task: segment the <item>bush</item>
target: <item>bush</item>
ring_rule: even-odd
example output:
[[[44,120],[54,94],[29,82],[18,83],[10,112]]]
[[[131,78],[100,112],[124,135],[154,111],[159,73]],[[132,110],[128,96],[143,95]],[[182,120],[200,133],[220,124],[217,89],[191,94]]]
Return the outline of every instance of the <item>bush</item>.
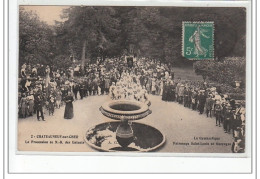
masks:
[[[240,100],[244,100],[245,98],[245,77],[246,73],[245,71],[246,63],[245,58],[241,58],[235,57],[237,58],[226,58],[222,61],[201,61],[195,62],[193,66],[196,73],[196,74],[201,75],[205,77],[208,77],[208,79],[212,86],[220,87],[219,88],[222,94],[227,94],[233,99]],[[241,81],[241,85],[240,88],[236,88],[235,83],[235,81]]]
[[[246,72],[245,71],[246,63],[245,58],[232,57],[230,58],[226,58],[222,61],[199,61],[194,63],[194,69],[197,74],[200,75],[207,77],[211,81],[217,82],[221,84],[225,84],[230,86],[235,87],[235,81],[241,81],[242,88],[244,87],[245,81],[245,76]]]

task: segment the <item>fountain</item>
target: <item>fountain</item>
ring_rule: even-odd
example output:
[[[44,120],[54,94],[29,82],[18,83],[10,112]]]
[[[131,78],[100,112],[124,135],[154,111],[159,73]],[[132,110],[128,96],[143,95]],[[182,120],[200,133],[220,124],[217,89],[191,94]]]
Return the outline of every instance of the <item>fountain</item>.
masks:
[[[136,101],[122,101],[112,101],[104,103],[100,108],[101,113],[105,116],[119,121],[115,121],[102,123],[92,127],[86,132],[85,139],[88,145],[100,151],[127,151],[144,152],[153,151],[157,149],[163,145],[165,141],[165,136],[157,129],[152,126],[133,121],[139,120],[151,114],[151,111],[146,104],[141,103]]]
[[[143,124],[135,121],[142,119],[151,114],[151,111],[146,103],[135,100],[118,99],[106,102],[100,107],[100,111],[104,116],[117,121],[107,122],[101,123],[92,127],[86,132],[85,139],[86,143],[95,149],[102,151],[106,151],[110,152],[121,151],[129,152],[131,151],[140,152],[144,152],[153,151],[158,149],[163,145],[165,141],[165,137],[159,130],[154,127],[147,124]]]
[[[121,120],[123,114],[125,120],[136,120],[141,119],[151,114],[151,111],[146,104],[137,101],[121,100],[116,100],[114,101],[110,101],[103,104],[100,108],[100,110],[103,115],[113,119],[120,120]]]
[[[121,118],[121,122],[118,126],[116,130],[116,137],[117,141],[123,149],[126,149],[127,148],[129,144],[133,142],[133,136],[134,138],[133,130],[131,126],[128,122],[128,119],[127,121],[123,115]]]

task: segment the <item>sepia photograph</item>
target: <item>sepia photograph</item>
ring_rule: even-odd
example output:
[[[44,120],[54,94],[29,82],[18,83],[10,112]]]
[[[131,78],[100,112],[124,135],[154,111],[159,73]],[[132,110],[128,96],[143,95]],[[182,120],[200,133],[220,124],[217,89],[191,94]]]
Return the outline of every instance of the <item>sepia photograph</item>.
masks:
[[[246,129],[250,129],[246,115],[247,103],[246,68],[247,60],[247,36],[247,7],[189,7],[167,6],[54,6],[19,5],[18,69],[17,130],[17,151],[22,152],[116,152],[143,153],[147,152],[162,153],[193,153],[228,154],[232,157],[237,153],[248,153],[247,144]]]

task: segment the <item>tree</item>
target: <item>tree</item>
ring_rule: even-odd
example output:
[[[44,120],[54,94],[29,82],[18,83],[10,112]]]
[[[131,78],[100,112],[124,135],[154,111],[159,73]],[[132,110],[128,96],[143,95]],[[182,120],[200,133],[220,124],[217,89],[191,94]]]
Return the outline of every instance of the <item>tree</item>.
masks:
[[[91,6],[79,7],[71,7],[65,10],[62,17],[67,19],[64,23],[59,24],[59,39],[61,42],[66,39],[66,40],[71,46],[66,48],[70,48],[76,55],[78,59],[82,59],[82,65],[84,66],[86,59],[89,60],[98,56],[99,49],[103,49],[102,50],[103,55],[109,55],[110,50],[114,47],[117,42],[116,40],[118,36],[118,20],[114,16],[115,12],[112,7],[89,7]]]
[[[29,12],[24,10],[24,8],[20,8],[19,11],[19,64],[27,63],[36,64],[38,63],[47,64],[52,62],[52,50],[51,50],[53,46],[52,38],[53,32],[51,28],[45,23],[39,20],[39,18],[36,14],[31,11]]]
[[[202,75],[209,78],[209,80],[220,83],[221,84],[227,84],[227,85],[235,87],[235,81],[241,81],[242,83],[242,87],[245,83],[245,78],[246,74],[245,70],[246,62],[245,58],[231,57],[227,57],[229,58],[226,58],[221,61],[199,61],[195,63],[194,62],[194,67],[195,71],[198,75]]]
[[[20,10],[20,27],[19,52],[20,62],[38,61],[44,64],[51,64],[56,57],[61,55],[65,57],[72,55],[77,59],[82,59],[82,66],[88,61],[95,60],[98,56],[104,59],[107,57],[118,57],[129,52],[131,48],[133,54],[159,60],[165,63],[175,65],[173,66],[192,64],[192,62],[182,56],[182,21],[214,21],[215,28],[214,37],[214,52],[216,59],[221,60],[228,56],[245,56],[245,45],[246,15],[245,8],[208,8],[172,7],[129,7],[73,6],[64,10],[62,17],[65,19],[61,22],[56,22],[55,26],[50,26],[40,21],[37,15],[31,12],[27,12],[22,7]]]

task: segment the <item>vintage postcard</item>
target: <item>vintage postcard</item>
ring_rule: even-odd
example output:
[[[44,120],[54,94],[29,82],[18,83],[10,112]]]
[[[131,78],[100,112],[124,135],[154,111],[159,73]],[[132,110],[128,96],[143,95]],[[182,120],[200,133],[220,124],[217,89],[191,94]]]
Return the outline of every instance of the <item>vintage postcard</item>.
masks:
[[[17,118],[17,151],[22,152],[120,152],[191,153],[230,153],[230,157],[236,153],[247,153],[246,129],[248,124],[246,117],[247,106],[246,93],[246,53],[247,27],[246,23],[247,9],[243,7],[189,7],[155,6],[39,6],[19,5],[19,52]]]

